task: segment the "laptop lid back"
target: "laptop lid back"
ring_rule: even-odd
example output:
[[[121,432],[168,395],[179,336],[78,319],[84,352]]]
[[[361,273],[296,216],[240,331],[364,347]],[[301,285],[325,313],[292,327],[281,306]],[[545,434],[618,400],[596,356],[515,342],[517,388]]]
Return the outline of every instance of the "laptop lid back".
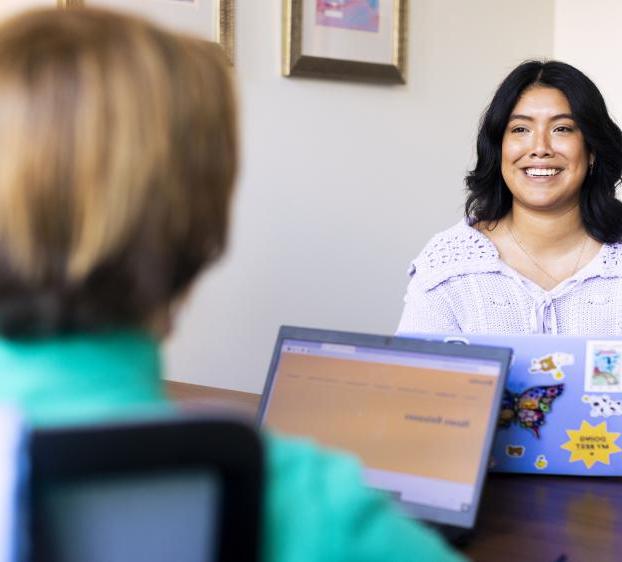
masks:
[[[465,343],[480,345],[506,345],[514,348],[514,359],[508,376],[497,432],[492,451],[492,471],[507,472],[591,476],[622,476],[622,337],[555,336],[551,335],[462,335],[456,337]],[[412,337],[440,340],[457,336],[416,334]]]

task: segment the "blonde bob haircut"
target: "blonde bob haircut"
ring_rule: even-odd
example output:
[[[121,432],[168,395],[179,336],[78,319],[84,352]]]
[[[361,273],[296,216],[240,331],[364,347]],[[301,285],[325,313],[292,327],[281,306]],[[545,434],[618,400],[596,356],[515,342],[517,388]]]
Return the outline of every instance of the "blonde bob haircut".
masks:
[[[169,33],[138,19],[100,10],[83,8],[71,10],[40,10],[21,15],[0,26],[0,336],[28,337],[146,325],[188,287],[200,270],[220,256],[226,244],[230,198],[237,168],[236,110],[229,68],[218,45]]]

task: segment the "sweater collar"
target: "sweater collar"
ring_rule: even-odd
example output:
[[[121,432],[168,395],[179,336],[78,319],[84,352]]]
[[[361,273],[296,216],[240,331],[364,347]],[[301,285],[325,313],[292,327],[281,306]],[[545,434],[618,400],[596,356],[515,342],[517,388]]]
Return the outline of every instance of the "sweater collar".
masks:
[[[158,346],[155,340],[145,333],[136,331],[70,336],[41,340],[12,340],[0,339],[0,401],[15,406],[22,411],[27,419],[35,423],[62,423],[103,418],[162,402],[163,396],[160,379],[161,368]]]
[[[473,227],[469,219],[464,219],[451,228],[435,236],[426,247],[421,254],[411,265],[409,274],[418,273],[425,290],[429,290],[449,279],[463,275],[482,273],[495,273],[508,274],[509,266],[503,263],[496,247],[489,238]],[[622,242],[621,243],[604,244],[600,251],[591,262],[583,268],[573,277],[581,281],[594,277],[622,277]]]
[[[500,272],[501,268],[501,263],[497,249],[490,239],[469,224],[468,220],[463,219],[456,225],[436,235],[430,240],[421,253],[412,263],[409,270],[409,275],[413,276],[416,272],[424,290],[430,290],[449,279],[470,274]]]

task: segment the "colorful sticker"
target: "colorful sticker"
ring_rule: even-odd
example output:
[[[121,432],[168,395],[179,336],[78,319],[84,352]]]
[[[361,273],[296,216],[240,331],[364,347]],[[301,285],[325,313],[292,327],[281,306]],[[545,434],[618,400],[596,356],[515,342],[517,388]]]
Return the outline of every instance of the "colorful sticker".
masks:
[[[603,417],[618,416],[622,415],[622,400],[615,400],[607,394],[597,395],[586,395],[588,394],[582,396],[582,401],[590,405],[591,406],[590,415],[592,417]]]
[[[531,387],[520,393],[513,393],[505,389],[498,424],[502,428],[508,428],[514,423],[518,423],[521,427],[531,431],[536,437],[540,439],[540,427],[545,424],[545,416],[550,413],[553,401],[563,393],[564,387],[563,383],[555,385]]]
[[[610,455],[620,452],[622,450],[615,442],[621,433],[607,432],[607,423],[604,421],[597,426],[593,426],[588,422],[584,420],[578,430],[566,430],[569,440],[560,447],[571,452],[569,462],[583,461],[586,467],[591,468],[595,463],[600,462],[607,465],[610,465]]]
[[[519,458],[523,456],[525,451],[525,447],[521,445],[512,445],[508,444],[505,449],[506,455],[510,457]]]
[[[622,392],[622,341],[588,341],[586,349],[585,388],[585,392]]]
[[[545,456],[545,455],[542,454],[537,456],[535,461],[534,464],[535,468],[539,470],[543,470],[547,468],[548,466],[548,461]]]
[[[532,358],[529,370],[530,373],[550,373],[554,380],[563,380],[565,377],[562,367],[574,364],[574,355],[568,353],[556,352],[537,358]]]

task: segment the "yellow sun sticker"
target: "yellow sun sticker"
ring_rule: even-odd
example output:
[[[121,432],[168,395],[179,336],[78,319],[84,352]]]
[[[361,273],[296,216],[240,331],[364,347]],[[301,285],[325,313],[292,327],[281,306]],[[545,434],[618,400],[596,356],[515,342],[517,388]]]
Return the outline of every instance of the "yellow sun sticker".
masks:
[[[610,455],[622,451],[615,442],[621,433],[608,432],[606,422],[593,426],[584,420],[578,430],[566,430],[569,440],[560,447],[571,452],[569,462],[583,461],[587,468],[591,468],[597,461],[607,465],[610,465]]]

